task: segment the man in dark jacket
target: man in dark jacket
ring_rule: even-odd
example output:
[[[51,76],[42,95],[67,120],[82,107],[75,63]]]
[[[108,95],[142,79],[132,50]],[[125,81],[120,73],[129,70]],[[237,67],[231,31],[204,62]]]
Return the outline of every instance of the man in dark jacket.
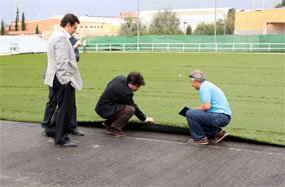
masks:
[[[95,108],[95,110],[100,117],[106,119],[103,124],[106,128],[107,134],[118,136],[124,136],[127,134],[121,131],[131,117],[134,115],[139,119],[146,122],[154,123],[154,119],[146,116],[139,108],[134,102],[133,97],[133,92],[139,90],[141,85],[145,85],[144,79],[140,72],[132,72],[126,77],[122,76],[118,76],[108,83],[108,84],[100,98]]]

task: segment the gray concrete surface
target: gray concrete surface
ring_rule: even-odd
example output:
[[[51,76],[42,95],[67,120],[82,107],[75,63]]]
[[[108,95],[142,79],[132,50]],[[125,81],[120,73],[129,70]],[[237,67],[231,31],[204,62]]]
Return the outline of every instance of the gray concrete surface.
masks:
[[[0,176],[1,186],[118,186],[202,186],[285,186],[284,180],[285,176],[284,171],[285,149],[278,147],[226,141],[219,144],[214,144],[199,146],[190,145],[186,143],[188,136],[154,132],[132,131],[127,131],[127,136],[118,138],[105,134],[104,128],[79,127],[86,133],[84,137],[71,136],[71,139],[77,142],[79,146],[75,148],[63,148],[55,147],[52,139],[40,135],[40,125],[36,123],[25,123],[5,121],[0,121],[1,139],[1,157]]]

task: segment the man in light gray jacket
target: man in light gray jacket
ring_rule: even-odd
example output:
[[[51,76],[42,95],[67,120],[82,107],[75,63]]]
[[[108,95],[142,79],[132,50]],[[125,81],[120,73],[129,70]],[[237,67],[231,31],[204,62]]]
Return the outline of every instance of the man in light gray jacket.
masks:
[[[75,143],[71,142],[68,136],[69,132],[69,126],[71,119],[73,106],[75,101],[75,89],[81,90],[82,86],[82,81],[79,72],[75,57],[74,50],[69,40],[72,34],[76,32],[77,27],[80,22],[76,16],[72,14],[66,14],[61,21],[60,28],[53,33],[49,40],[47,53],[48,55],[48,63],[44,83],[52,87],[57,99],[58,113],[51,126],[44,126],[43,129],[44,133],[49,136],[49,135],[53,134],[55,138],[55,146],[73,147],[77,146]]]

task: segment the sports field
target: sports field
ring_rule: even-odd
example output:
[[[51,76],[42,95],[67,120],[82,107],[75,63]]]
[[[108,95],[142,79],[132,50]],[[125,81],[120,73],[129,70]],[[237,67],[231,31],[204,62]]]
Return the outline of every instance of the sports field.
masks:
[[[79,121],[103,121],[94,111],[97,100],[108,82],[117,75],[126,75],[131,71],[140,71],[144,76],[146,83],[135,95],[135,100],[137,104],[147,116],[154,117],[157,124],[185,127],[188,127],[186,119],[176,114],[183,106],[195,107],[201,104],[198,92],[189,83],[188,74],[195,69],[199,69],[205,72],[207,80],[214,83],[223,90],[227,97],[233,113],[232,120],[226,128],[231,135],[248,139],[280,145],[285,145],[284,106],[284,70],[285,54],[257,54],[235,53],[89,53],[80,55],[79,67],[83,82],[83,90],[76,92],[76,99]],[[27,55],[0,56],[1,85],[0,90],[1,95],[0,106],[0,119],[21,121],[40,122],[43,116],[45,105],[48,99],[48,86],[43,84],[43,75],[47,62],[46,54],[25,54]],[[138,121],[134,116],[133,121]]]

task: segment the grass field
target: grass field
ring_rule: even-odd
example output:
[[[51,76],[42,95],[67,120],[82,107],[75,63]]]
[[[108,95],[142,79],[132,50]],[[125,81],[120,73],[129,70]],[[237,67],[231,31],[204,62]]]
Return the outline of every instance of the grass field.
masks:
[[[79,67],[83,82],[83,90],[76,92],[76,99],[78,110],[78,121],[99,121],[103,120],[94,112],[95,104],[106,85],[112,78],[118,75],[126,75],[131,71],[140,71],[144,76],[146,85],[135,94],[135,101],[145,114],[155,118],[157,124],[188,127],[186,119],[176,113],[184,106],[195,107],[201,104],[198,92],[191,87],[188,76],[192,70],[197,69],[204,71],[209,81],[214,83],[223,90],[227,97],[233,113],[232,121],[226,128],[233,136],[280,145],[285,145],[284,108],[284,64],[285,58],[284,54],[266,54],[202,53],[94,53],[80,55]],[[43,116],[45,105],[48,99],[48,87],[44,85],[42,77],[46,67],[47,59],[46,54],[26,54],[28,55],[0,56],[1,80],[0,118],[10,120],[40,122]],[[133,121],[138,121],[134,116]]]

